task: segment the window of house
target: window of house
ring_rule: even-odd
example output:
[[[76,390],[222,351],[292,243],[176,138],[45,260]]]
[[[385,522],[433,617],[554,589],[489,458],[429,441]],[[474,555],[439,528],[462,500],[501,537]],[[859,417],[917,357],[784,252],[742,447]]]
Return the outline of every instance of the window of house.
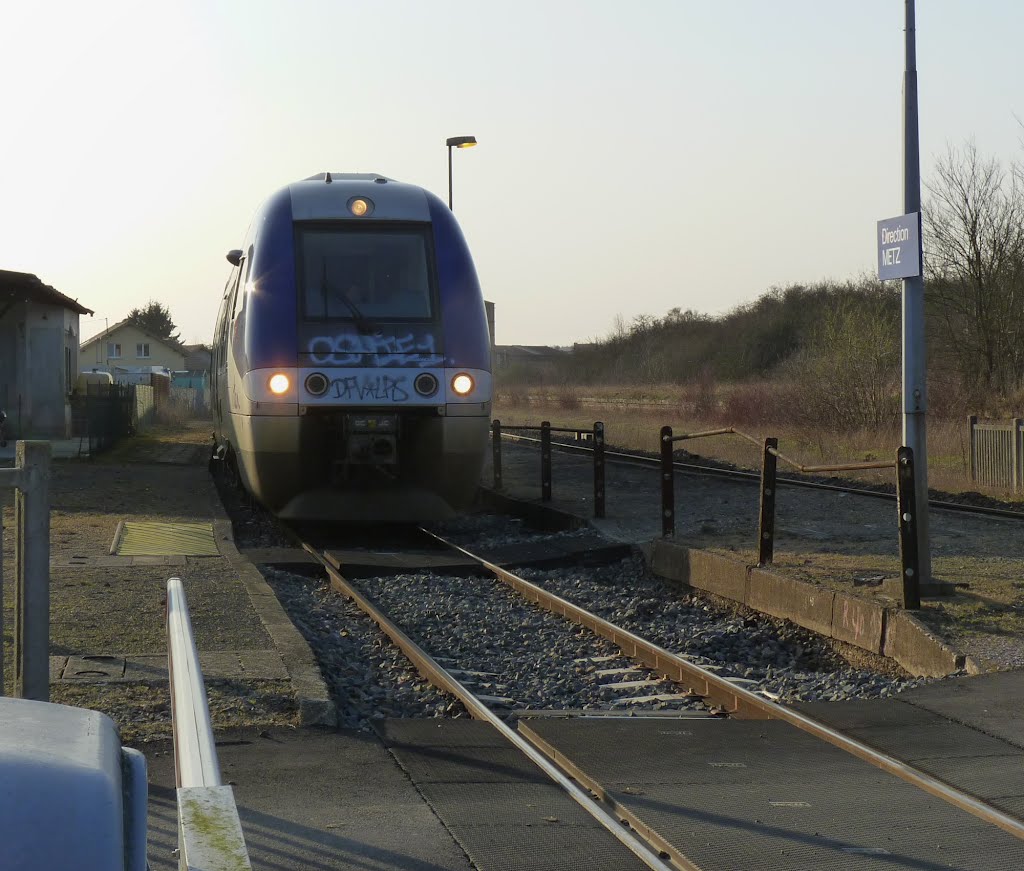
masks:
[[[137,343],[136,350],[136,354],[137,358],[150,358],[150,343]]]
[[[108,343],[107,350],[107,358],[116,359],[122,356],[120,343]]]

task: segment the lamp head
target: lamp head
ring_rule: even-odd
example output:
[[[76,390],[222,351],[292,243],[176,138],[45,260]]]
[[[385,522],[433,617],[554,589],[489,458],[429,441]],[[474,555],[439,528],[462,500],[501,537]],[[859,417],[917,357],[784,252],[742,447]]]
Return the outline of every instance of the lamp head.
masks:
[[[446,146],[451,147],[465,148],[475,146],[477,143],[475,136],[459,136],[446,139]]]

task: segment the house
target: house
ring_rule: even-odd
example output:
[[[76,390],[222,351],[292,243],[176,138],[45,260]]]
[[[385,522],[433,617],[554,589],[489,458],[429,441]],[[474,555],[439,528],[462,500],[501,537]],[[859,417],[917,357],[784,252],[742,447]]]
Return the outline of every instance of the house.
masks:
[[[81,366],[83,370],[98,369],[116,374],[114,370],[139,371],[153,367],[162,367],[173,372],[185,369],[186,349],[177,342],[148,332],[126,319],[106,329],[81,344]]]
[[[197,375],[207,373],[211,370],[212,360],[212,347],[201,343],[184,345],[186,353],[185,363],[183,368],[190,373]]]
[[[9,436],[13,438],[69,438],[71,429],[71,411],[68,398],[74,387],[79,369],[79,319],[82,314],[92,315],[93,311],[45,284],[34,274],[0,270],[0,407],[7,412]]]

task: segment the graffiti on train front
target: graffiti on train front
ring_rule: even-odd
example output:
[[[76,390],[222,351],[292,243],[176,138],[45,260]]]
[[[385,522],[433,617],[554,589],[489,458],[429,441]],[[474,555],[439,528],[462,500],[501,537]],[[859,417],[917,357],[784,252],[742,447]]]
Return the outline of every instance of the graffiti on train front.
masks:
[[[309,341],[307,350],[312,362],[317,365],[348,366],[423,366],[432,365],[431,357],[436,357],[436,345],[434,336],[430,334],[415,335],[411,333],[403,336],[389,335],[366,335],[347,333],[335,336],[316,336]]]
[[[409,393],[405,385],[406,377],[402,376],[395,378],[384,375],[375,376],[351,376],[335,378],[330,383],[329,395],[334,399],[352,401],[404,402],[409,399]]]

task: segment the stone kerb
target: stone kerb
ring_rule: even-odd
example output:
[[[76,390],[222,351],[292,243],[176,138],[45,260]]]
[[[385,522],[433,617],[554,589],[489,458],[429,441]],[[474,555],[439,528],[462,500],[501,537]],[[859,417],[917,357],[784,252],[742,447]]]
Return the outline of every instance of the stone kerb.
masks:
[[[881,604],[799,580],[788,578],[770,570],[748,566],[734,559],[659,539],[652,542],[648,559],[651,570],[662,577],[744,604],[760,612],[791,621],[820,634],[890,658],[917,676],[943,676],[970,666],[965,657],[934,636],[920,621],[905,611],[885,608]]]
[[[782,576],[764,569],[751,568],[749,594],[746,604],[755,609],[779,618],[788,619],[817,633],[828,636],[832,635],[832,622],[835,593],[825,588]]]
[[[887,616],[884,644],[884,655],[894,659],[913,674],[929,677],[941,677],[963,669],[967,666],[966,657],[932,634],[922,622],[906,611],[891,610]]]
[[[883,653],[887,609],[877,603],[843,593],[837,591],[834,595],[833,612],[831,618],[831,636],[836,639],[865,649],[877,654]]]

